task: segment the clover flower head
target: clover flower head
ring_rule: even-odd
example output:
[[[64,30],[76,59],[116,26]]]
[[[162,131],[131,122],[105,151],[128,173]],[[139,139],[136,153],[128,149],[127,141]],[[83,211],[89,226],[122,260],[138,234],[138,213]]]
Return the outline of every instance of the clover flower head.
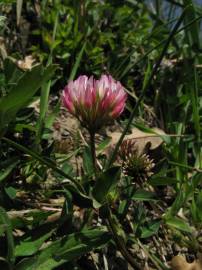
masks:
[[[125,105],[127,95],[123,87],[120,82],[114,80],[111,76],[107,75],[102,75],[99,80],[94,79],[92,75],[89,79],[86,75],[77,77],[79,78],[74,81],[70,81],[65,87],[62,94],[64,107],[65,106],[71,114],[78,118],[82,125],[92,132],[98,131],[103,125],[108,123],[112,120],[116,118],[123,112]]]
[[[133,178],[136,184],[141,184],[145,182],[149,177],[153,175],[153,173],[152,169],[153,169],[155,165],[153,160],[146,154],[145,150],[144,150],[140,152],[137,145],[135,140],[124,140],[121,145],[119,150],[117,159],[118,163],[122,166],[124,174]]]

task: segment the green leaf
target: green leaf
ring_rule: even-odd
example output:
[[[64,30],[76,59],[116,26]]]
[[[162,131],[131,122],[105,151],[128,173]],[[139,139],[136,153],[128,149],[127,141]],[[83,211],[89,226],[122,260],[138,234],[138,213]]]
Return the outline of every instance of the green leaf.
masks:
[[[21,78],[19,77],[23,76],[23,71],[20,70],[11,58],[7,57],[4,61],[4,72],[7,86],[12,86],[10,85],[16,84],[16,82]]]
[[[150,178],[148,182],[149,182],[150,185],[155,186],[159,186],[170,185],[178,183],[178,180],[175,178],[168,177],[164,176],[155,176],[154,174],[154,176]]]
[[[12,200],[16,198],[16,193],[17,193],[16,189],[12,187],[7,187],[9,188],[5,188],[5,191],[7,195],[8,195],[11,200],[12,198]]]
[[[101,229],[95,229],[93,230],[86,230],[76,233],[71,234],[61,239],[56,241],[51,244],[46,248],[39,252],[39,254],[35,256],[25,260],[23,260],[16,266],[15,270],[34,270],[38,269],[43,270],[50,270],[64,263],[72,260],[77,259],[81,256],[89,252],[95,248],[99,248],[105,245],[110,239],[110,235],[105,231]]]
[[[61,105],[60,100],[59,100],[50,113],[46,116],[45,127],[45,128],[50,129],[52,126],[56,118],[60,111]]]
[[[30,256],[36,253],[42,245],[51,235],[53,231],[51,231],[47,233],[36,239],[35,239],[31,236],[28,237],[22,241],[17,245],[16,244],[15,251],[15,256]]]
[[[198,185],[199,184],[202,182],[202,173],[196,173],[196,174],[192,176],[191,180],[194,190]]]
[[[108,146],[111,140],[110,138],[107,138],[99,144],[96,149],[96,151],[101,152]]]
[[[0,134],[2,133],[4,128],[8,125],[10,121],[12,121],[18,111],[30,101],[33,96],[37,91],[43,84],[45,82],[52,77],[56,68],[56,66],[51,65],[44,69],[41,65],[37,65],[30,71],[25,72],[24,74],[19,80],[16,85],[13,86],[10,90],[9,94],[6,96],[0,99]]]
[[[183,207],[185,200],[185,193],[183,189],[182,190],[182,186],[178,193],[176,198],[175,199],[175,200],[172,205],[170,209],[169,208],[169,213],[173,216],[175,216],[178,212],[180,209],[181,208]]]
[[[7,260],[11,265],[14,264],[15,260],[14,247],[14,241],[12,233],[12,226],[10,220],[7,215],[6,211],[1,207],[0,208],[0,225],[3,225],[5,229],[7,240]]]
[[[83,154],[83,164],[85,172],[86,173],[89,175],[92,175],[94,171],[93,161],[92,159],[91,152],[90,148],[86,146],[84,149]]]
[[[84,208],[89,208],[93,207],[93,203],[92,199],[79,191],[78,189],[71,185],[66,185],[65,187],[72,195],[73,203],[78,206]]]
[[[201,190],[197,196],[196,201],[196,210],[197,216],[199,221],[202,221],[202,192]]]
[[[142,227],[141,228],[141,236],[139,237],[143,238],[147,238],[157,233],[159,229],[161,222],[159,221],[155,221],[157,220],[149,222],[146,226]]]
[[[22,107],[26,102],[30,100],[30,99],[43,84],[45,82],[50,78],[51,78],[54,73],[54,72],[56,68],[57,67],[52,65],[44,69],[42,65],[37,65],[30,71],[25,72],[24,74],[17,83],[17,85],[14,85],[7,96],[3,97],[0,101],[0,105],[1,111],[15,111],[17,107],[18,109]]]
[[[146,69],[144,78],[143,83],[143,90],[147,84],[149,78],[151,73],[151,64],[148,60],[148,64]]]
[[[146,201],[157,200],[157,198],[155,198],[155,194],[152,192],[147,191],[147,190],[140,189],[136,191],[133,195],[131,199],[133,200],[142,201]]]
[[[19,161],[16,161],[14,162],[5,168],[6,169],[1,169],[0,172],[0,182],[1,182],[7,178],[14,168],[15,168]]]
[[[170,217],[165,219],[165,223],[169,226],[179,230],[191,233],[192,231],[191,227],[183,220],[177,217]]]
[[[102,173],[96,180],[96,182],[92,192],[92,194],[96,201],[102,204],[103,203],[106,201],[106,198],[109,193],[115,190],[116,187],[120,177],[120,167],[116,166],[109,169]]]
[[[200,221],[202,220],[198,220],[197,209],[197,208],[194,196],[193,196],[190,208],[191,213],[193,221],[196,223]]]

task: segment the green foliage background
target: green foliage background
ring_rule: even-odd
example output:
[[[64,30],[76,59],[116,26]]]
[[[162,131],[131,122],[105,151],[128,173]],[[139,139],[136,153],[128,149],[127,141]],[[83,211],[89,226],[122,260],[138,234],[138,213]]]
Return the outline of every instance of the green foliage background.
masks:
[[[182,248],[186,246],[194,254],[201,252],[200,235],[202,216],[202,193],[201,189],[202,165],[201,121],[202,117],[202,62],[201,29],[202,6],[191,0],[168,1],[162,0],[150,1],[129,0],[125,1],[56,0],[26,1],[1,1],[0,32],[0,170],[0,265],[3,269],[45,269],[82,269],[80,258],[92,251],[108,256],[107,247],[121,250],[125,258],[134,268],[141,269],[131,258],[121,244],[131,248],[136,244],[148,254],[151,265],[159,269],[169,269],[160,255],[148,250],[146,246],[153,237],[160,237],[164,233]],[[78,131],[74,139],[78,147],[66,155],[55,152],[52,136],[54,122],[60,111],[60,98],[61,90],[67,82],[82,74],[99,76],[104,73],[110,74],[123,84],[128,94],[127,107],[119,122],[123,130],[122,137],[110,158],[97,155],[102,168],[95,184],[94,179],[95,173],[89,146],[81,147]],[[163,144],[157,155],[154,173],[142,187],[136,178],[135,186],[131,178],[120,173],[121,168],[113,165],[119,145],[124,136],[134,127],[162,138]],[[34,208],[30,201],[17,196],[23,192],[28,193],[33,200],[48,200],[62,197],[64,200],[59,217],[51,223],[46,220],[53,212]],[[39,64],[25,71],[19,67],[19,61],[31,54]],[[81,174],[71,165],[71,156],[82,158]],[[75,206],[85,213],[78,226],[75,221]],[[105,151],[109,138],[98,146],[100,152]],[[39,110],[38,115],[30,104],[39,100]],[[55,178],[54,186],[45,188],[50,176]],[[158,210],[158,218],[152,216],[149,209]],[[163,194],[171,189],[171,197],[169,201]],[[163,130],[165,134],[156,134],[154,126]],[[131,215],[130,223],[127,223],[128,211]],[[130,224],[132,232],[126,232]],[[132,214],[128,209],[133,206]],[[93,218],[98,222],[93,225]],[[50,107],[53,98],[54,106]],[[24,210],[26,215],[20,215]]]

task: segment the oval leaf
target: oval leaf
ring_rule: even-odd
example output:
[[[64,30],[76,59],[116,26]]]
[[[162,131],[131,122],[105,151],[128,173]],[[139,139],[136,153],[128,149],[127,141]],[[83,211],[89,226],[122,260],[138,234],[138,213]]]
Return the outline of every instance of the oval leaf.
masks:
[[[106,197],[111,191],[115,190],[115,188],[120,177],[120,167],[116,166],[117,167],[113,167],[107,170],[98,177],[98,179],[96,179],[96,181],[92,194],[96,201],[102,204],[103,203],[106,201]]]

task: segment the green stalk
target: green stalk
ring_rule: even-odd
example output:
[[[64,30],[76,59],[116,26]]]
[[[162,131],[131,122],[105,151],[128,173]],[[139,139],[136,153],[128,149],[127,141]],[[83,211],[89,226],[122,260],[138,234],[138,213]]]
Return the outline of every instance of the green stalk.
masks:
[[[170,161],[168,161],[168,163],[179,167],[184,168],[188,170],[195,171],[201,173],[202,173],[202,169],[195,167],[194,167],[187,165],[176,162]]]
[[[39,144],[41,140],[42,134],[44,127],[44,122],[46,114],[48,107],[49,92],[50,93],[51,80],[42,85],[41,89],[40,106],[40,113],[38,122],[38,126],[36,138],[36,142],[37,146]]]
[[[192,24],[192,25],[185,33],[186,39],[190,46],[190,48],[188,52],[191,55],[189,56],[194,56],[195,54],[192,50],[193,46],[194,46],[198,49],[200,49],[199,29],[199,26],[197,22],[196,22]],[[190,0],[183,0],[183,3],[184,5],[187,9],[186,15],[184,18],[184,22],[185,24],[188,23],[196,18],[196,13],[194,5],[194,1]]]
[[[81,61],[86,47],[86,41],[85,41],[81,49],[76,58],[76,60],[71,72],[70,76],[69,77],[69,81],[74,80],[75,77]]]
[[[141,269],[138,263],[134,260],[133,256],[129,253],[126,247],[122,237],[118,235],[117,226],[114,221],[112,217],[112,215],[110,209],[109,210],[109,216],[107,219],[108,226],[113,235],[113,237],[118,249],[119,249],[122,255],[126,260],[134,269],[138,269],[139,270]],[[90,137],[90,142],[91,152],[93,163],[95,173],[95,177],[97,173],[96,159],[95,144],[95,132],[93,131],[89,131]],[[89,223],[89,219],[90,221],[92,217],[92,212],[91,210],[89,214],[88,212],[87,222]]]
[[[89,132],[90,134],[90,143],[91,153],[93,165],[95,174],[96,176],[96,169],[97,171],[96,162],[96,156],[95,141],[95,132],[91,131],[93,132]]]
[[[196,70],[196,66],[194,64],[194,88],[191,92],[191,99],[193,111],[193,117],[195,130],[196,136],[196,145],[195,149],[197,157],[196,160],[195,165],[199,167],[200,168],[202,168],[202,156],[201,137],[201,131],[200,122],[199,103],[199,97],[198,84],[199,78],[198,80],[198,75]]]
[[[157,269],[162,270],[170,270],[170,268],[166,267],[161,261],[161,260],[154,255],[155,254],[150,253],[146,246],[141,243],[139,239],[136,241],[135,241],[143,250],[144,252],[150,259],[157,268]]]
[[[111,212],[110,213],[110,214],[108,218],[107,217],[108,225],[113,235],[114,240],[118,248],[122,255],[131,266],[135,269],[141,270],[142,269],[140,265],[137,263],[132,255],[133,254],[130,254],[126,247],[122,237],[117,233],[117,227],[113,220]]]
[[[161,5],[159,0],[155,0],[156,12],[156,14],[159,18],[160,13],[160,9]]]
[[[45,119],[48,108],[49,94],[50,94],[51,80],[49,81],[44,83],[41,88],[40,105],[40,110],[39,119],[37,125],[37,130],[36,141],[35,141],[38,146],[40,142],[42,137],[44,127]],[[54,43],[56,35],[58,24],[58,20],[59,12],[57,12],[54,25],[52,37],[52,43]],[[50,48],[50,53],[48,58],[46,66],[50,65],[52,62],[53,47]]]

